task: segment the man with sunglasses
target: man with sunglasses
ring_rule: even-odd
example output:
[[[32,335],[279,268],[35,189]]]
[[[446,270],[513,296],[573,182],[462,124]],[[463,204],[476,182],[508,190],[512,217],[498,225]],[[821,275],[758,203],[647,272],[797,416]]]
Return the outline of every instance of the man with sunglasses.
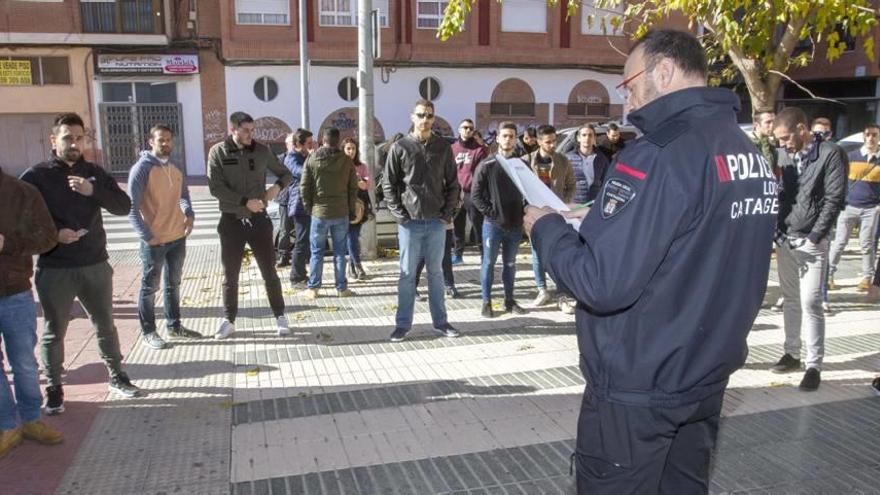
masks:
[[[585,214],[582,209],[566,215],[583,219],[577,232],[553,209],[527,207],[525,223],[552,279],[578,301],[576,314],[580,361],[587,383],[579,419],[576,452],[578,493],[601,494],[638,493],[708,493],[709,464],[718,429],[723,397],[730,375],[744,364],[747,353],[746,339],[765,295],[778,199],[772,170],[735,121],[741,102],[731,90],[706,87],[708,69],[704,50],[694,35],[681,31],[659,30],[649,32],[634,45],[624,68],[625,81],[621,86],[629,121],[645,134],[625,147],[609,169],[594,207]]]
[[[434,331],[446,337],[457,337],[460,333],[449,324],[445,305],[442,263],[445,246],[445,230],[452,222],[459,199],[460,189],[451,147],[443,138],[432,133],[435,109],[432,102],[420,99],[415,103],[411,118],[413,126],[412,132],[392,145],[385,164],[382,182],[384,199],[390,212],[398,224],[400,255],[400,273],[398,291],[398,305],[394,330],[389,341],[398,342],[404,340],[412,325],[415,297],[417,265],[423,256],[426,263],[429,292],[429,305]]]
[[[243,112],[235,112],[230,117],[230,136],[210,149],[208,157],[208,183],[211,194],[218,199],[222,214],[218,226],[221,249],[221,261],[224,271],[223,293],[224,317],[219,323],[214,338],[223,339],[235,332],[235,321],[238,310],[238,281],[246,244],[250,246],[263,278],[271,309],[276,321],[276,329],[279,336],[288,336],[290,331],[284,311],[284,301],[280,280],[275,269],[275,250],[273,240],[273,224],[266,211],[266,203],[274,198],[294,180],[290,171],[281,164],[269,148],[253,139],[255,124],[251,116]],[[267,172],[271,172],[278,178],[274,184],[266,189]]]

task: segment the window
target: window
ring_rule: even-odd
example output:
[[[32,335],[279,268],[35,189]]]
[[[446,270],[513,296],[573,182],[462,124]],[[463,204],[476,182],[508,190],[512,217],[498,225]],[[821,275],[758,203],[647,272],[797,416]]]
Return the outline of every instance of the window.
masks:
[[[617,5],[604,8],[595,8],[593,0],[584,0],[581,7],[582,13],[582,34],[589,35],[623,35],[620,29],[613,26],[611,22],[612,19],[621,19],[625,9],[625,3],[621,0]]]
[[[274,25],[289,25],[290,21],[289,10],[290,4],[289,0],[235,0],[236,16],[237,24]]]
[[[346,101],[352,101],[358,98],[358,89],[356,80],[352,77],[345,77],[339,82],[338,87],[338,93],[341,98]]]
[[[448,4],[448,1],[438,0],[417,0],[417,27],[421,29],[434,29],[438,28],[443,17],[444,12]]]
[[[65,57],[3,57],[2,60],[7,60],[29,62],[30,70],[31,85],[39,86],[46,85],[67,85],[71,84],[70,77],[69,58]]]
[[[156,83],[140,82],[136,83],[126,82],[119,83],[113,82],[108,83],[102,83],[102,101],[108,103],[116,102],[141,103],[177,103],[176,84],[174,83],[154,82]]]
[[[358,5],[357,0],[320,0],[319,15],[319,26],[357,26]],[[379,9],[380,25],[383,27],[388,27],[388,0],[373,0],[373,9]]]
[[[422,80],[419,85],[419,92],[422,98],[431,101],[436,100],[440,92],[440,83],[436,78],[428,77]]]
[[[163,9],[162,0],[80,0],[80,6],[82,22],[82,28],[84,32],[161,34],[164,30]]]
[[[502,31],[509,32],[545,33],[547,29],[547,4],[545,0],[505,0],[502,5]]]
[[[266,102],[274,100],[278,93],[278,86],[275,80],[267,76],[257,79],[254,85],[254,92],[257,98]]]

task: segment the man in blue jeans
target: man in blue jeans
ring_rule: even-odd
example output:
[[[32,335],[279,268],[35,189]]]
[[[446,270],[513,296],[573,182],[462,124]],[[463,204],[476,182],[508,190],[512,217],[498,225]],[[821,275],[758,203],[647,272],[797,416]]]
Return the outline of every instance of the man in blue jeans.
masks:
[[[302,294],[306,298],[314,300],[318,297],[322,279],[324,249],[328,233],[332,239],[334,256],[335,285],[338,297],[348,297],[355,294],[347,287],[346,268],[347,238],[350,220],[355,217],[355,201],[357,197],[357,178],[353,161],[340,148],[340,134],[338,128],[330,127],[322,132],[322,146],[308,157],[304,166],[301,184],[301,198],[306,212],[312,216],[310,235],[311,256],[309,282],[307,288]]]
[[[0,370],[5,356],[13,371],[14,394],[5,375],[0,382],[0,458],[4,457],[25,438],[45,444],[56,444],[62,442],[64,436],[39,419],[42,399],[39,387],[38,365],[33,352],[37,342],[36,325],[36,308],[31,290],[32,256],[49,250],[57,244],[57,232],[52,218],[38,191],[24,182],[7,175],[0,168],[0,271],[3,275],[0,279],[0,344],[5,345],[5,353],[0,351]]]
[[[401,342],[412,327],[415,297],[415,272],[420,259],[424,256],[429,288],[429,304],[434,330],[447,337],[457,337],[460,333],[448,323],[445,305],[444,286],[441,270],[445,240],[445,229],[453,220],[460,192],[456,168],[450,144],[430,131],[434,121],[434,104],[426,100],[417,100],[411,115],[413,131],[398,141],[390,148],[382,180],[383,193],[388,209],[397,222],[400,248],[400,274],[398,288],[398,304],[395,327],[390,337],[391,342]]]
[[[499,248],[502,249],[502,278],[504,294],[504,307],[506,311],[516,314],[525,314],[525,310],[518,305],[513,297],[516,257],[523,234],[524,199],[520,192],[500,164],[495,156],[490,156],[477,168],[472,187],[471,201],[484,217],[482,228],[482,237],[484,245],[480,276],[482,300],[482,316],[488,318],[495,316],[491,301],[491,290],[494,280],[494,267],[498,256]],[[498,154],[506,158],[513,159],[516,141],[516,125],[511,122],[504,122],[499,125],[497,138]]]
[[[180,288],[183,265],[186,253],[186,237],[191,233],[194,223],[194,213],[185,176],[176,164],[170,161],[173,144],[173,132],[166,124],[157,124],[150,131],[149,145],[151,149],[142,153],[139,160],[130,171],[128,181],[128,190],[132,200],[129,221],[141,240],[139,252],[143,267],[143,273],[138,304],[138,312],[142,333],[142,343],[153,349],[164,349],[168,345],[157,332],[155,320],[155,294],[159,289],[162,274],[164,270],[164,312],[169,336],[174,338],[201,337],[201,335],[182,326],[180,314]]]

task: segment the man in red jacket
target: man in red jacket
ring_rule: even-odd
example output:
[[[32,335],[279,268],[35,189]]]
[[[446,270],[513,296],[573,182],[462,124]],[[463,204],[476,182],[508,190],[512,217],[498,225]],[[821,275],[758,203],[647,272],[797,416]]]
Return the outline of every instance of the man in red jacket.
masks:
[[[482,255],[482,232],[483,216],[471,201],[471,188],[476,169],[479,164],[487,155],[487,149],[474,138],[475,127],[472,119],[463,119],[459,127],[459,139],[451,147],[456,164],[458,181],[460,185],[463,202],[454,219],[454,242],[452,264],[458,264],[462,262],[462,254],[468,238],[468,233],[466,229],[467,219],[470,218],[474,236]]]

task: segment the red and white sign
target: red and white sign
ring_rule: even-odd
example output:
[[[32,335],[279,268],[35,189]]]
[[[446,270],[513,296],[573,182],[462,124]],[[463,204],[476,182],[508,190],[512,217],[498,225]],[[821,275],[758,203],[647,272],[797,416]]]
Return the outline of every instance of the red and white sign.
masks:
[[[98,54],[97,59],[97,72],[103,74],[154,74],[177,75],[187,75],[199,73],[199,62],[197,54]]]

